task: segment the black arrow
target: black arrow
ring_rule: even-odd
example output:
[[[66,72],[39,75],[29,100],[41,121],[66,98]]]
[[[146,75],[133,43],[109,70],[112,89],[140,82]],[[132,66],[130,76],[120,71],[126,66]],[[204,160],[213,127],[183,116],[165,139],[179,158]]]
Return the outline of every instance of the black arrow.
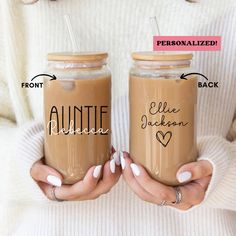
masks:
[[[185,74],[183,73],[180,77],[180,79],[188,80],[187,79],[186,77],[190,75],[199,75],[203,77],[207,80],[209,79],[204,75],[200,73],[191,73]]]
[[[32,82],[35,78],[43,76],[51,77],[50,81],[51,80],[55,80],[58,78],[54,75],[44,74],[39,74],[35,76],[31,79]]]

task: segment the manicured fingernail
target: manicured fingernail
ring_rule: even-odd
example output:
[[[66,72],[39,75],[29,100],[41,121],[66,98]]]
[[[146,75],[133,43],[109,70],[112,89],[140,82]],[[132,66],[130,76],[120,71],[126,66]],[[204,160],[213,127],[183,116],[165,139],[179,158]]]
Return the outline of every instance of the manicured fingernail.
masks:
[[[99,176],[101,171],[102,165],[97,165],[99,166],[96,166],[93,172],[93,177],[96,178]]]
[[[140,170],[138,166],[136,164],[132,163],[130,165],[132,171],[134,175],[139,176],[140,174]]]
[[[178,174],[177,178],[180,183],[186,182],[186,181],[190,180],[192,176],[191,172],[187,171],[183,172],[179,174]]]
[[[61,187],[62,183],[60,178],[57,177],[52,175],[48,175],[47,177],[47,181],[54,186]]]
[[[115,173],[115,161],[113,158],[110,162],[110,169],[112,173]]]
[[[120,158],[121,166],[124,171],[126,163],[125,161],[123,152],[120,152]]]
[[[116,165],[118,165],[119,167],[120,163],[121,165],[119,152],[115,152],[113,155],[113,159],[115,160]]]

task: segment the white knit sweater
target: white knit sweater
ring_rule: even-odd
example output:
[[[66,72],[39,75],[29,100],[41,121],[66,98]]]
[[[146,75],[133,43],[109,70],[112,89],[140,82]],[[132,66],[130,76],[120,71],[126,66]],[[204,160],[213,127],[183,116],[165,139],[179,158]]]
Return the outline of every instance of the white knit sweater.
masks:
[[[0,235],[33,236],[127,236],[173,236],[204,236],[208,235],[221,236],[236,236],[236,140],[236,121],[234,122],[236,99],[236,2],[232,0],[204,0],[196,4],[180,0],[62,0],[54,1],[41,0],[34,5],[23,6],[14,0],[1,0],[0,5],[0,153],[1,161],[0,170],[1,176],[0,191]],[[108,51],[110,56],[109,62],[113,76],[113,114],[112,118],[113,144],[117,150],[128,150],[128,102],[127,98],[128,78],[128,70],[131,65],[130,54],[133,50],[152,50],[152,35],[148,20],[150,16],[157,15],[162,35],[222,35],[222,50],[218,52],[198,52],[194,54],[196,71],[203,73],[212,81],[219,81],[220,89],[199,89],[198,114],[198,141],[199,157],[210,161],[213,165],[213,175],[203,203],[185,212],[181,212],[168,207],[161,207],[141,201],[127,186],[121,178],[109,194],[102,196],[98,200],[81,202],[51,202],[44,196],[30,176],[29,171],[33,163],[43,155],[43,133],[41,124],[43,111],[42,104],[42,91],[38,89],[21,89],[20,83],[43,71],[47,51],[69,51],[71,47],[65,28],[62,15],[66,13],[71,14],[80,51],[97,50]]]

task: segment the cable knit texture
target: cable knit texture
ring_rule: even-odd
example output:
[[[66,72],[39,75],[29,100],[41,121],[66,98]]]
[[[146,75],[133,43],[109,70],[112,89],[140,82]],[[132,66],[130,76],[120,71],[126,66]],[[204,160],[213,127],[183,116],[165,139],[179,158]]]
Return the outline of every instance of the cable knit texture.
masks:
[[[17,0],[2,0],[0,4],[0,69],[0,156],[2,161],[0,166],[1,180],[0,187],[2,191],[0,210],[0,235],[29,236],[71,236],[75,235],[88,236],[173,236],[209,236],[236,236],[236,122],[235,117],[236,65],[236,0],[203,0],[195,4],[180,0],[98,0],[65,0],[55,1],[39,0],[35,5],[23,5]],[[156,14],[162,35],[222,35],[222,50],[218,52],[194,52],[194,62],[196,71],[205,74],[210,80],[219,82],[220,89],[198,89],[198,122],[197,126],[199,159],[209,160],[213,166],[213,175],[204,200],[201,204],[185,212],[166,207],[161,207],[141,201],[128,187],[121,178],[118,184],[107,194],[94,201],[74,202],[54,202],[47,200],[30,175],[31,165],[43,156],[42,89],[22,89],[20,83],[29,80],[35,75],[44,71],[46,54],[53,51],[69,51],[71,47],[62,16],[66,13],[70,13],[80,51],[92,50],[109,51],[109,63],[113,77],[112,140],[114,147],[118,150],[128,150],[129,115],[127,94],[128,88],[128,71],[131,64],[130,55],[131,51],[152,50],[152,33],[148,18]]]

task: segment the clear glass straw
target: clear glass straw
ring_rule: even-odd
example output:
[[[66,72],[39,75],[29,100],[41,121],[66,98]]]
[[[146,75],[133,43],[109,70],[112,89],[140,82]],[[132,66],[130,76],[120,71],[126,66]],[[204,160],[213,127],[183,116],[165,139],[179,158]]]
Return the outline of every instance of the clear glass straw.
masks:
[[[152,29],[153,36],[161,36],[160,28],[158,23],[157,18],[158,17],[154,16],[149,18],[150,20],[151,25]],[[165,52],[161,51],[158,53],[165,54]]]
[[[153,33],[154,36],[161,36],[160,29],[159,25],[158,24],[157,17],[155,16],[151,17],[150,16],[150,21]]]
[[[78,51],[78,47],[75,39],[75,35],[72,27],[70,16],[67,14],[65,14],[64,17],[65,24],[66,24],[70,39],[72,46],[72,50],[73,52],[77,52]]]

